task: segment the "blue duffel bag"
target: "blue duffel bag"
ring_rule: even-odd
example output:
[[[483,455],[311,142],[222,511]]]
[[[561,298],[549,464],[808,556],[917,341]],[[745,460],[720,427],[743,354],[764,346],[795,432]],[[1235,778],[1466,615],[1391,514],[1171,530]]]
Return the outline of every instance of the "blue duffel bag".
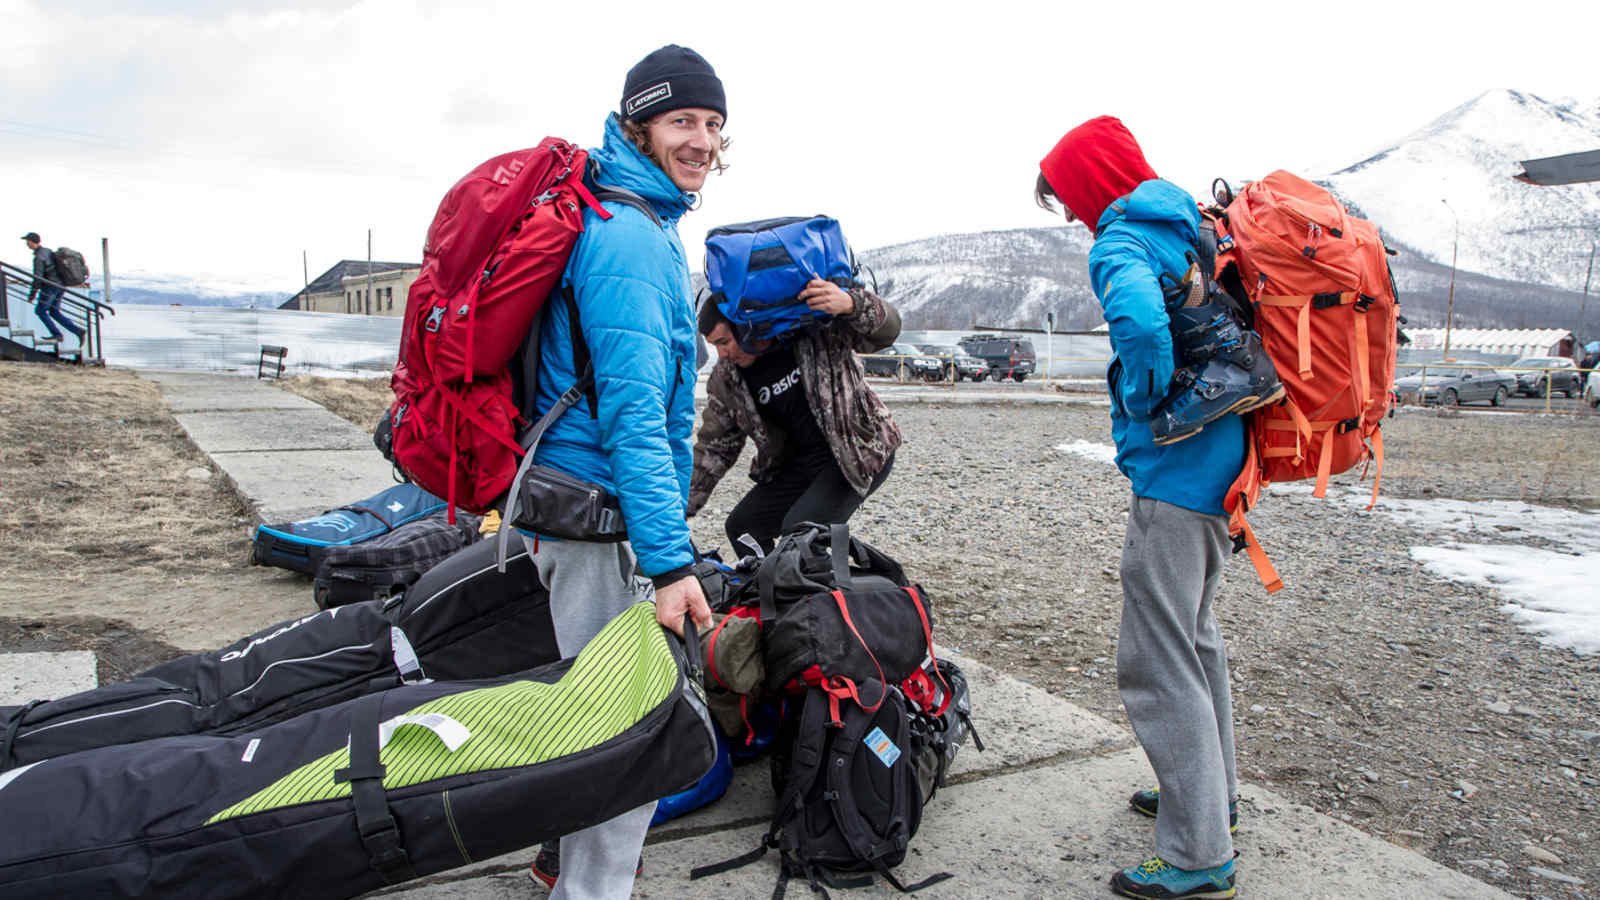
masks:
[[[315,576],[328,548],[360,543],[387,533],[407,523],[432,515],[445,515],[447,502],[413,484],[407,483],[394,486],[368,498],[323,513],[309,519],[258,526],[253,537],[252,563],[281,567]]]
[[[821,215],[806,217],[786,217],[722,226],[711,230],[707,235],[705,270],[713,301],[732,325],[741,345],[783,337],[819,324],[829,315],[809,308],[797,295],[813,277],[831,281],[847,289],[858,285],[859,268],[837,220]]]

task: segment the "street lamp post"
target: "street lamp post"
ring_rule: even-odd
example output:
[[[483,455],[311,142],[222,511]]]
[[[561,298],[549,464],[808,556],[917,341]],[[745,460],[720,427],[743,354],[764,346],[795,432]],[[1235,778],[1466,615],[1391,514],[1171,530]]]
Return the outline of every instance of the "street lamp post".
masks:
[[[1441,199],[1441,201],[1451,213],[1454,223],[1454,234],[1452,248],[1452,257],[1451,276],[1447,304],[1447,316],[1443,352],[1444,358],[1449,359],[1450,337],[1453,320],[1453,296],[1459,239],[1459,219],[1447,200]]]
[[[1580,349],[1584,346],[1586,336],[1585,329],[1586,307],[1595,260],[1596,250],[1600,248],[1600,232],[1597,232],[1596,238],[1592,243],[1582,300],[1580,306],[1580,317],[1578,323],[1578,328],[1575,336]]]

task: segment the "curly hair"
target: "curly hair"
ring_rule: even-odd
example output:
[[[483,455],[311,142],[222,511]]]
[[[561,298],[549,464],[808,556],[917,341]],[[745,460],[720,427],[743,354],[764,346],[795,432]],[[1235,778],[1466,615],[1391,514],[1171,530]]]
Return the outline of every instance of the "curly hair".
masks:
[[[657,116],[643,123],[624,119],[621,124],[623,133],[647,159],[656,160],[648,129],[649,125]],[[719,135],[718,145],[712,148],[709,169],[718,174],[723,173],[729,166],[721,160],[721,154],[727,150],[731,143],[729,138]],[[658,115],[668,115],[670,111]]]

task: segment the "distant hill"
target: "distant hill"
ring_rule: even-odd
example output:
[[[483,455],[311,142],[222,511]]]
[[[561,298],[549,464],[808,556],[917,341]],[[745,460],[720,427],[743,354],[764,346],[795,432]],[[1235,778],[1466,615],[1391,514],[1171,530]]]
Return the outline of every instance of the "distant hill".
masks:
[[[155,275],[141,273],[120,277],[113,275],[112,298],[114,304],[147,305],[171,305],[252,308],[275,308],[291,296],[291,292],[253,290],[252,286],[175,276]]]
[[[1443,326],[1449,298],[1451,247],[1454,231],[1451,209],[1460,217],[1460,247],[1453,304],[1458,326],[1577,328],[1588,249],[1600,226],[1600,184],[1547,188],[1513,181],[1519,160],[1600,147],[1600,101],[1557,103],[1514,90],[1485,93],[1368,158],[1316,180],[1333,190],[1354,212],[1377,221],[1390,247],[1400,253],[1391,261],[1406,317],[1415,326]],[[1088,286],[1086,259],[1092,236],[1085,227],[1057,227],[945,235],[867,251],[860,256],[875,272],[881,290],[898,304],[910,329],[962,329],[977,324],[1038,328],[1047,310],[1055,310],[1058,330],[1086,330],[1102,323],[1101,311]],[[1589,332],[1600,330],[1600,301],[1588,311]]]

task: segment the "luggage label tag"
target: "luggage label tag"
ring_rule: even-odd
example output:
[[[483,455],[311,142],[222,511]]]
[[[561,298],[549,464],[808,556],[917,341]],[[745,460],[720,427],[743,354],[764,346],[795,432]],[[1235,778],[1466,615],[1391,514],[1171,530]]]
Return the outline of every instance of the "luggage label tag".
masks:
[[[879,727],[874,727],[866,736],[864,740],[867,747],[886,767],[891,767],[901,754],[901,750],[895,745]]]
[[[383,750],[397,728],[406,725],[416,725],[426,728],[434,733],[451,753],[455,752],[471,736],[469,730],[457,720],[438,712],[418,715],[399,715],[380,724],[378,748]]]

